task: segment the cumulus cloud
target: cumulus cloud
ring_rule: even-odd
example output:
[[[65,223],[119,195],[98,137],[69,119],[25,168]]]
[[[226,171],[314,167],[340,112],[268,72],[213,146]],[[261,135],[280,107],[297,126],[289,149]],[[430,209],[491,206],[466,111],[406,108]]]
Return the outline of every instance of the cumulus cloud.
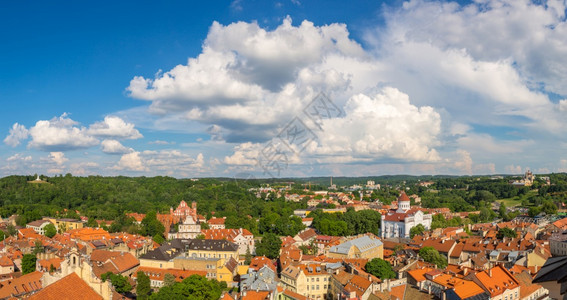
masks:
[[[31,161],[32,159],[32,157],[30,156],[24,156],[24,155],[20,153],[17,153],[11,156],[6,159],[7,162],[16,161]]]
[[[4,139],[4,143],[10,146],[14,147],[18,146],[21,142],[23,140],[27,139],[29,134],[29,132],[26,128],[26,127],[20,124],[16,123],[15,122],[9,132],[9,135]]]
[[[112,168],[116,170],[137,171],[148,171],[148,169],[144,164],[140,155],[140,152],[135,151],[137,152],[133,152],[122,155],[117,165],[116,165]]]
[[[178,150],[164,150],[160,151],[149,151],[135,152],[124,154],[116,165],[112,167],[112,169],[122,171],[139,171],[150,172],[153,174],[160,174],[182,176],[191,176],[203,173],[204,161],[204,156],[200,153],[195,157]]]
[[[89,135],[84,127],[77,127],[78,123],[69,118],[66,113],[58,117],[53,118],[50,120],[43,120],[36,122],[35,126],[34,126],[29,129],[29,133],[31,137],[31,141],[28,143],[28,147],[35,148],[44,151],[62,151],[88,148],[96,145],[100,142],[95,138]]]
[[[437,137],[441,129],[441,117],[432,107],[417,107],[411,104],[408,96],[396,89],[387,87],[371,97],[360,93],[350,98],[346,104],[344,117],[324,120],[323,131],[319,136],[316,147],[307,150],[313,154],[333,157],[330,159],[337,159],[337,155],[352,157],[369,158],[375,160],[390,158],[408,161],[437,161],[441,158],[433,147],[439,144]]]
[[[349,82],[348,75],[329,67],[322,67],[321,63],[329,56],[346,56],[364,60],[368,57],[359,44],[350,39],[345,24],[333,24],[319,27],[305,20],[298,26],[292,26],[290,18],[286,18],[279,27],[271,31],[265,30],[255,23],[239,22],[224,26],[215,22],[211,27],[201,54],[195,58],[190,58],[186,65],[179,65],[167,72],[157,74],[154,79],[134,77],[127,89],[131,97],[151,101],[150,111],[157,114],[172,115],[182,114],[185,119],[197,121],[212,126],[218,126],[228,131],[222,137],[229,142],[254,141],[267,141],[271,135],[275,134],[281,120],[290,119],[321,90],[328,92],[348,90]]]
[[[129,153],[134,151],[132,150],[134,149],[123,146],[119,141],[115,140],[106,139],[101,142],[101,149],[104,153],[111,154],[124,154]]]
[[[119,139],[138,139],[143,137],[138,130],[134,128],[136,126],[131,123],[127,123],[119,117],[113,116],[106,116],[103,121],[97,122],[89,126],[87,133],[94,136],[101,137]]]
[[[63,152],[51,152],[48,158],[59,166],[63,165],[64,163],[68,161],[68,158],[65,157]]]

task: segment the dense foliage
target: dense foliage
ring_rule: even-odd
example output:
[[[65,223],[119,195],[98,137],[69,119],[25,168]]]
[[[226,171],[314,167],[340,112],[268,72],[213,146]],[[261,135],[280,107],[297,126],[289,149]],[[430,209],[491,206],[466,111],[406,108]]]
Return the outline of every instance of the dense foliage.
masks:
[[[278,236],[273,233],[266,233],[260,242],[256,243],[256,254],[259,256],[265,256],[271,259],[274,259],[278,257],[282,242]]]
[[[419,250],[419,256],[425,261],[435,265],[439,268],[441,269],[445,268],[448,264],[448,262],[447,257],[441,254],[437,250],[432,247],[424,247]]]
[[[126,293],[132,290],[132,287],[128,280],[128,277],[123,276],[118,274],[113,274],[113,273],[109,271],[109,272],[102,274],[101,277],[102,281],[105,281],[109,279],[116,292],[121,293],[121,294]]]
[[[410,229],[410,238],[412,238],[416,235],[422,235],[425,230],[425,227],[421,224],[419,224],[411,228]]]
[[[150,299],[168,299],[172,300],[181,299],[200,300],[219,299],[222,292],[221,283],[215,280],[208,280],[204,277],[197,275],[192,275],[181,282],[177,282],[170,286],[164,286],[158,292],[151,295]]]
[[[148,275],[141,271],[137,271],[136,284],[136,289],[137,299],[142,300],[148,299],[151,291],[151,281]],[[171,275],[169,273],[165,275]]]
[[[37,260],[36,255],[32,254],[24,254],[22,258],[22,260],[21,264],[22,270],[21,270],[23,275],[33,272],[36,270],[36,262]]]
[[[392,279],[396,277],[396,273],[393,270],[391,264],[386,261],[382,259],[378,258],[374,258],[366,263],[365,268],[366,271],[371,274],[381,279],[381,280],[388,279]]]
[[[55,226],[51,223],[44,227],[44,232],[46,237],[50,238],[54,237],[57,233],[57,230]]]
[[[379,227],[380,229],[381,216],[379,212],[372,210],[362,210],[358,212],[351,208],[350,208],[344,213],[325,213],[321,210],[316,210],[310,213],[308,217],[313,217],[313,221],[312,226],[323,235],[340,236],[345,236],[365,233],[370,232],[378,235]]]

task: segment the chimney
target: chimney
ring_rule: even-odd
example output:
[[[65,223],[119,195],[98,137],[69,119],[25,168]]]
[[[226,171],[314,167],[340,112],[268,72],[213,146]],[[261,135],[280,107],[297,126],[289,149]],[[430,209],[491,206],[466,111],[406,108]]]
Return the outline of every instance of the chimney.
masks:
[[[489,271],[489,277],[493,278],[492,277],[492,268],[490,268]]]

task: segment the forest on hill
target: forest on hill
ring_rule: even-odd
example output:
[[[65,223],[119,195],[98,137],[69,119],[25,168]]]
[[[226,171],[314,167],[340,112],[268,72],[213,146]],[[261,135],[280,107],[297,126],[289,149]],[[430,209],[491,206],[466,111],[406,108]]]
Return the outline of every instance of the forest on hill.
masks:
[[[287,192],[307,195],[329,185],[323,185],[323,176],[320,185],[312,178],[264,179],[237,180],[230,178],[177,179],[170,177],[109,177],[97,176],[79,177],[69,174],[43,178],[47,183],[31,183],[37,176],[11,176],[0,178],[0,216],[5,217],[15,214],[19,215],[18,224],[22,225],[45,216],[53,216],[78,218],[76,210],[93,220],[119,220],[123,228],[129,225],[124,219],[124,212],[146,213],[150,212],[167,213],[171,207],[176,207],[182,199],[189,203],[196,200],[199,214],[209,217],[214,213],[216,217],[227,217],[226,223],[228,228],[244,227],[256,234],[270,232],[281,235],[292,235],[303,228],[300,219],[292,215],[295,209],[307,207],[307,199],[297,202],[285,201],[282,193],[278,198],[274,193],[259,197],[248,189],[264,186],[292,188]],[[383,185],[380,189],[364,195],[364,200],[389,203],[397,198],[400,189],[420,196],[424,207],[447,207],[454,211],[484,211],[484,220],[493,217],[491,203],[502,200],[520,203],[538,213],[544,205],[548,207],[567,201],[567,174],[550,174],[551,186],[538,177],[530,187],[515,188],[508,182],[514,178],[479,176],[475,177],[435,176],[394,176],[343,178],[345,183],[365,184],[367,179]],[[368,223],[364,219],[379,220],[379,216],[368,213],[350,212],[333,218],[320,213],[313,215],[330,221],[318,223],[329,232],[338,232],[346,234],[377,230],[376,225]],[[432,185],[426,187],[417,185],[418,181],[434,181]],[[311,185],[311,191],[303,190]],[[358,199],[358,191],[352,194]],[[115,230],[123,229],[118,226]]]

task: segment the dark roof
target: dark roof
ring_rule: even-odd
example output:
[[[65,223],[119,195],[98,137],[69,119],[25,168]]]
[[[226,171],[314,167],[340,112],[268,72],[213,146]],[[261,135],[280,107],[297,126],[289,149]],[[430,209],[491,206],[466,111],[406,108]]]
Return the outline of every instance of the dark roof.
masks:
[[[563,256],[559,257],[553,257],[548,259],[537,274],[532,283],[538,283],[550,281],[555,281],[559,283],[567,281],[567,256]]]
[[[199,250],[222,251],[237,251],[239,246],[235,243],[225,240],[209,240],[193,239],[188,246],[187,250]]]

